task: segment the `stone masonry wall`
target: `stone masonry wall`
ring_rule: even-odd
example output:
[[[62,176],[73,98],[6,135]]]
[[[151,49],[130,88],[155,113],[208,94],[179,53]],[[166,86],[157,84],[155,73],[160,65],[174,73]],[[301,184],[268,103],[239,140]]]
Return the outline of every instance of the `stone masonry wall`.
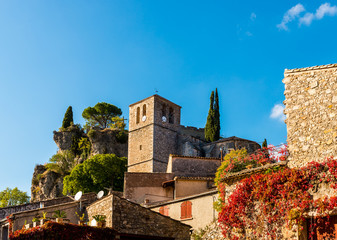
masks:
[[[145,235],[163,237],[169,237],[174,238],[177,240],[186,240],[190,239],[190,226],[182,223],[178,221],[162,215],[149,209],[143,207],[137,204],[130,202],[125,199],[113,196],[113,228],[122,233]]]
[[[323,161],[330,156],[337,156],[337,87],[337,64],[332,64],[323,66],[290,70],[285,70],[283,82],[285,85],[285,109],[288,139],[287,139],[290,156],[289,159],[289,167],[300,167],[311,161]]]
[[[112,227],[112,206],[113,206],[112,202],[112,198],[111,196],[107,196],[102,199],[98,201],[95,202],[89,206],[88,206],[86,210],[87,210],[89,222],[90,222],[93,220],[93,216],[98,215],[105,215],[106,217],[106,226],[108,227]]]

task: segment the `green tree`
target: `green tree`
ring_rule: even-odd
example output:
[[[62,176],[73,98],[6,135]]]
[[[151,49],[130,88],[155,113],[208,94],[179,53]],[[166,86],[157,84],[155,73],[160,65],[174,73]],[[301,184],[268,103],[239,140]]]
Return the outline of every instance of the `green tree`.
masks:
[[[54,155],[49,159],[49,163],[46,164],[46,168],[51,171],[53,171],[61,175],[61,176],[65,176],[68,175],[75,166],[76,164],[75,160],[75,156],[72,151],[68,150],[69,151],[63,151]]]
[[[82,117],[87,121],[86,126],[86,128],[96,126],[98,126],[102,128],[107,128],[111,123],[112,125],[112,118],[118,116],[120,116],[122,113],[121,109],[111,104],[103,102],[99,103],[98,103],[93,107],[89,107],[83,110]]]
[[[215,130],[214,136],[215,134],[214,138],[215,140],[213,141],[216,141],[220,139],[220,115],[219,104],[219,100],[217,88],[216,89],[215,93],[214,108],[214,132]]]
[[[210,141],[211,142],[216,140],[215,133],[215,119],[214,102],[214,91],[212,91],[210,99],[210,106],[209,111],[205,128],[205,137],[206,141]]]
[[[72,106],[69,106],[64,116],[63,122],[62,124],[62,128],[64,129],[72,125],[73,123],[73,115]]]
[[[17,205],[22,204],[29,203],[30,198],[27,194],[26,192],[21,191],[16,187],[13,189],[7,188],[3,191],[0,192],[0,207],[4,207]]]
[[[262,144],[262,148],[267,148],[268,147],[267,142],[267,140],[265,138]]]
[[[79,164],[71,171],[70,175],[66,176],[63,182],[64,186],[63,190],[63,194],[66,195],[69,193],[74,194],[79,191],[88,192],[97,192],[106,188],[111,188],[116,191],[122,191],[124,182],[124,173],[127,169],[127,161],[125,157],[120,158],[113,154],[97,154],[87,160],[81,164]]]

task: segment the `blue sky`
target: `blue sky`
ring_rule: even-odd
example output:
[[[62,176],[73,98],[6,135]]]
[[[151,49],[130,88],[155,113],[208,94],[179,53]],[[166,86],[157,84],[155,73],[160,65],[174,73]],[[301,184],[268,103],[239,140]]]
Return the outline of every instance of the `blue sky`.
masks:
[[[223,137],[236,136],[260,142],[266,137],[268,142],[276,145],[286,141],[286,126],[282,120],[282,106],[284,86],[282,82],[284,69],[336,63],[337,17],[337,2],[313,1],[166,1],[151,0],[137,1],[87,1],[83,0],[65,1],[0,1],[0,3],[0,150],[0,189],[17,187],[29,193],[34,164],[43,164],[57,151],[52,132],[60,127],[65,111],[70,104],[73,108],[75,122],[84,124],[81,114],[84,108],[103,101],[119,106],[128,118],[128,105],[153,94],[158,90],[158,94],[182,106],[182,125],[204,127],[208,111],[210,94],[217,86],[220,97],[221,119],[221,133]]]

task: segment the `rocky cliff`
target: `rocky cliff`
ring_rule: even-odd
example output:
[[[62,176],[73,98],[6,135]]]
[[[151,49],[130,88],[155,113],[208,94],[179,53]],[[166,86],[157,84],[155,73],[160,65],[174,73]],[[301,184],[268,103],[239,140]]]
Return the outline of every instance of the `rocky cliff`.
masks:
[[[76,155],[75,160],[78,165],[87,159],[85,158],[98,154],[114,154],[120,157],[127,157],[128,151],[128,145],[127,141],[128,137],[127,131],[122,131],[114,129],[106,129],[102,130],[98,128],[91,129],[87,135],[79,128],[75,126],[65,131],[54,131],[54,140],[59,149],[57,153],[61,153],[64,151],[72,151]],[[63,196],[62,192],[63,188],[63,177],[57,173],[49,170],[43,165],[37,165],[34,170],[31,189],[31,202],[39,201]],[[82,155],[82,150],[78,147],[79,141],[84,138],[89,139],[90,143],[88,141],[90,153]]]
[[[88,132],[89,139],[91,143],[91,153],[92,155],[101,154],[114,154],[120,157],[127,157],[128,153],[127,134],[126,132],[121,132],[120,130],[108,129],[101,130],[99,129],[93,129]]]
[[[36,165],[34,170],[31,189],[31,202],[39,201],[64,196],[62,195],[63,185],[63,180],[62,176],[52,171],[47,170],[45,166],[41,165]]]

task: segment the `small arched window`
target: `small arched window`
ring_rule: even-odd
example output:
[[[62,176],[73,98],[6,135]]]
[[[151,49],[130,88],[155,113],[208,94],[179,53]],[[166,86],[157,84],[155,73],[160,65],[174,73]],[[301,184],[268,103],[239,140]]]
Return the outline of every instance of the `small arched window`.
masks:
[[[172,107],[170,107],[169,110],[169,123],[173,124],[174,122],[174,113],[173,115],[174,112]]]
[[[146,116],[146,104],[144,104],[143,107],[143,112],[142,116]]]
[[[165,116],[166,118],[166,104],[162,104],[162,116]]]
[[[181,204],[181,219],[183,219],[192,218],[192,202],[188,201],[186,201]]]
[[[138,124],[140,121],[140,107],[137,107],[136,118],[136,123]]]

